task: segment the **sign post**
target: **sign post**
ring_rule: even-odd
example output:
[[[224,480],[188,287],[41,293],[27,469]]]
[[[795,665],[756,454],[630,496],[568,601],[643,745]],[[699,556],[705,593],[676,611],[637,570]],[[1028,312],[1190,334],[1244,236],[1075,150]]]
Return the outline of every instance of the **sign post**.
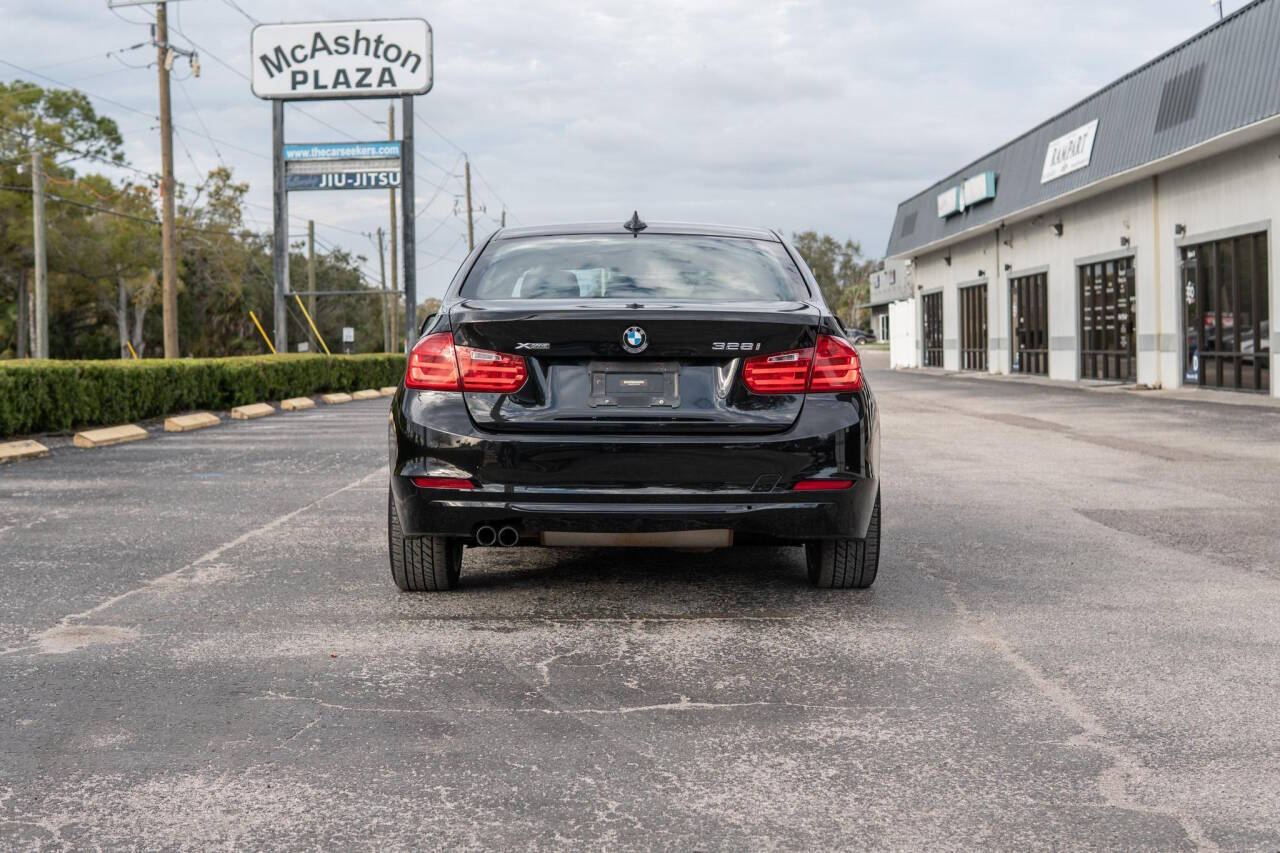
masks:
[[[285,186],[285,165],[283,157],[284,139],[284,101],[272,100],[273,129],[273,230],[274,318],[274,340],[276,352],[288,353],[287,312],[287,296],[289,277],[288,214],[288,198]]]
[[[289,295],[288,192],[306,190],[401,189],[405,299],[406,348],[416,337],[415,215],[413,133],[413,96],[431,91],[433,80],[432,30],[424,19],[412,18],[256,25],[251,33],[251,89],[257,97],[272,101],[275,351],[288,352],[287,301]],[[403,142],[284,144],[284,101],[289,100],[328,100],[401,98],[403,103]]]
[[[403,128],[403,140],[401,172],[403,177],[401,191],[402,226],[404,274],[403,278],[406,302],[405,315],[405,351],[407,355],[417,337],[416,304],[416,254],[415,223],[416,219],[413,151],[414,143],[413,97],[406,94],[403,98],[402,114]]]

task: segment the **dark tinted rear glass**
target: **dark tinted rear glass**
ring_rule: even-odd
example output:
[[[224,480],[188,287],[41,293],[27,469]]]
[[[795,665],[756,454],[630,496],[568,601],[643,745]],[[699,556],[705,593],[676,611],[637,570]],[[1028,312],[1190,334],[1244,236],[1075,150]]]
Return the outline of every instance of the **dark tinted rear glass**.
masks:
[[[687,235],[642,235],[638,237],[615,235],[535,237],[493,241],[480,258],[460,291],[463,296],[487,299],[638,299],[687,302],[736,301],[795,301],[808,295],[799,271],[780,243],[751,239]]]

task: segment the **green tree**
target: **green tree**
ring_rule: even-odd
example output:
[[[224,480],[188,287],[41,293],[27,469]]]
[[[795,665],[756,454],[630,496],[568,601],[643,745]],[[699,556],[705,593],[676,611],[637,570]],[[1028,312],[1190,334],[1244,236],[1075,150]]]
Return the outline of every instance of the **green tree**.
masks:
[[[124,163],[121,135],[113,119],[98,115],[86,96],[74,90],[46,89],[20,80],[0,84],[0,188],[0,252],[0,293],[5,297],[0,316],[0,354],[15,355],[18,341],[28,337],[17,329],[20,315],[26,314],[28,272],[33,264],[32,245],[31,153],[39,149],[50,196],[77,195],[73,164],[79,162]],[[49,237],[50,328],[51,350],[55,355],[65,354],[67,337],[86,322],[87,312],[81,310],[69,315],[59,312],[66,277],[70,274],[65,262],[75,255],[61,253],[53,238],[65,230],[72,230],[86,217],[83,209],[50,201],[46,206]]]
[[[792,243],[803,258],[817,280],[824,299],[830,308],[838,314],[846,325],[866,328],[869,323],[869,309],[865,306],[869,296],[870,274],[874,267],[874,261],[864,258],[860,244],[848,239],[842,243],[831,236],[810,230],[792,234]]]
[[[155,191],[150,185],[116,184],[99,174],[76,174],[74,165],[123,164],[122,139],[113,121],[97,114],[81,92],[45,89],[21,81],[0,85],[0,358],[20,353],[19,309],[29,301],[20,294],[32,263],[30,152],[39,146],[46,182],[51,354],[65,358],[120,358],[130,345],[141,355],[148,355],[147,341],[161,340],[158,278],[160,242]],[[179,327],[185,355],[215,356],[266,352],[266,346],[249,316],[252,310],[272,333],[274,290],[270,238],[245,227],[243,210],[248,187],[224,167],[211,171],[199,185],[178,188]],[[340,349],[342,327],[355,327],[357,352],[382,350],[382,303],[370,281],[365,258],[332,246],[317,256],[317,290],[348,292],[320,298],[315,321],[332,349]],[[296,341],[308,338],[308,326],[295,302],[288,306],[289,338]],[[292,288],[305,290],[306,258],[291,246]]]

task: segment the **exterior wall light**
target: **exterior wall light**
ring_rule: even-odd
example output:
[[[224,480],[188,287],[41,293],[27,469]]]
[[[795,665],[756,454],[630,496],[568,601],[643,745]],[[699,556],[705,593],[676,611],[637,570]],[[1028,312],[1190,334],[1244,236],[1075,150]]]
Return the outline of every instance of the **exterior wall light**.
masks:
[[[1060,220],[1051,226],[1055,236],[1060,237],[1063,235],[1064,229],[1063,223]]]
[[[1121,247],[1126,247],[1130,246],[1130,238],[1127,236],[1122,236],[1120,239],[1120,243]]]
[[[1174,228],[1175,236],[1180,237],[1185,236],[1186,232],[1186,228],[1185,224],[1177,223]]]
[[[952,258],[949,250],[948,253],[943,259],[948,267],[950,267],[952,263]]]
[[[1007,273],[1011,271],[1012,269],[1012,265],[1006,262],[1003,266],[1004,271]]]
[[[980,269],[977,272],[977,278],[985,278],[986,274],[984,270]]]

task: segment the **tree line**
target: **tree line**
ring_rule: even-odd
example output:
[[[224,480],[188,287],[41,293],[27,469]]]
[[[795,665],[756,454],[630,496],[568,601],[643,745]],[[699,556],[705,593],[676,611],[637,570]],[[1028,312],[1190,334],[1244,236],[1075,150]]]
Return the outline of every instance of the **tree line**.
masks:
[[[163,352],[160,274],[159,179],[127,163],[122,135],[112,118],[97,113],[86,95],[75,90],[49,89],[21,80],[0,84],[0,358],[24,358],[33,352],[33,233],[32,152],[36,151],[44,174],[50,355],[54,358],[101,359],[158,356]],[[258,354],[269,350],[251,317],[256,316],[270,338],[274,299],[271,236],[246,224],[247,183],[237,181],[230,167],[218,166],[197,185],[179,185],[175,202],[177,216],[179,341],[182,354],[197,357]],[[872,261],[863,258],[858,243],[807,230],[793,235],[793,243],[809,264],[830,307],[850,326],[868,326],[867,302]],[[383,350],[383,297],[363,294],[318,297],[314,321],[331,349],[339,350],[343,326],[353,326],[357,353]],[[318,246],[315,262],[316,291],[376,291],[381,286],[362,271],[369,259],[334,246]],[[302,241],[290,245],[291,290],[308,291],[308,258]],[[289,338],[319,348],[296,302],[289,304]],[[394,296],[387,304],[398,350],[404,308]],[[430,298],[418,309],[419,318],[433,313],[439,302]],[[104,166],[130,177],[114,180],[101,174]]]
[[[870,310],[867,304],[870,296],[870,276],[879,264],[873,259],[864,258],[860,244],[852,240],[838,241],[835,237],[810,230],[792,234],[792,243],[810,268],[818,282],[824,298],[828,305],[840,318],[847,328],[870,329]]]
[[[123,153],[124,140],[114,120],[97,113],[86,96],[74,90],[47,89],[21,80],[0,84],[0,358],[24,357],[32,352],[34,320],[32,151],[38,151],[45,187],[50,355],[54,358],[131,358],[161,355],[159,179],[129,165]],[[209,172],[198,186],[180,185],[176,197],[179,270],[178,305],[179,338],[182,354],[198,357],[265,353],[268,347],[249,316],[252,310],[270,337],[274,297],[271,237],[246,224],[247,183],[237,181],[229,167],[221,166]],[[355,328],[355,352],[383,350],[383,300],[379,295],[319,296],[314,320],[330,348],[340,351],[342,326]],[[381,289],[361,269],[369,259],[337,247],[316,246],[315,289],[323,291],[373,291]],[[306,244],[290,244],[291,289],[308,290]],[[296,302],[289,306],[290,341],[307,341],[313,337]],[[393,297],[391,328],[402,329],[403,309]],[[105,167],[131,176],[115,181],[101,174]]]

